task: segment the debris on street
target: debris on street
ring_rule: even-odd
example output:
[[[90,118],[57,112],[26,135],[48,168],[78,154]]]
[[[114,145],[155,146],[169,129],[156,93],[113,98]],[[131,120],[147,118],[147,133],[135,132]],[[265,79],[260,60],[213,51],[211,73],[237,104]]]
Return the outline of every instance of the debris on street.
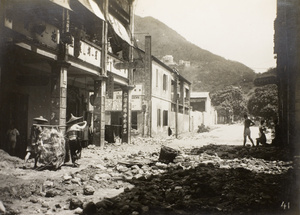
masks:
[[[159,140],[139,137],[134,139],[133,144],[107,144],[103,150],[92,146],[83,149],[80,167],[76,168],[65,164],[55,171],[47,170],[39,171],[22,168],[23,163],[21,159],[13,157],[2,151],[0,161],[0,198],[2,202],[1,211],[5,210],[7,214],[56,214],[61,215],[82,214],[144,214],[148,215],[155,214],[274,214],[283,214],[289,212],[293,206],[290,196],[291,189],[290,182],[293,177],[293,164],[286,149],[272,147],[247,147],[211,144],[200,147],[188,147],[188,138],[184,139],[185,147],[173,147],[171,138]],[[173,157],[166,162],[161,157],[162,150],[174,152]]]

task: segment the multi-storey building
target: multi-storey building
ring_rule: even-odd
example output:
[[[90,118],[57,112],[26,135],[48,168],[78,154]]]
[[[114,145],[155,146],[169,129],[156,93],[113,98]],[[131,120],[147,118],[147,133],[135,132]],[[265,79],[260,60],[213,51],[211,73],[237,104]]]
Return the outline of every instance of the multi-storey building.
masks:
[[[114,106],[109,106],[109,102],[113,97],[115,92],[121,92],[121,119],[117,122],[121,127],[120,131],[124,142],[130,141],[130,98],[132,69],[123,66],[132,60],[131,39],[131,34],[133,30],[133,19],[132,0],[47,0],[43,1],[29,0],[24,1],[2,0],[0,11],[0,113],[1,117],[0,124],[0,147],[6,149],[6,131],[12,123],[20,132],[20,137],[18,142],[19,156],[24,156],[26,144],[34,117],[43,116],[48,119],[51,125],[61,125],[62,130],[71,113],[76,116],[83,116],[94,129],[93,143],[99,146],[103,146],[105,133],[105,123],[108,116],[114,117]]]
[[[168,66],[157,58],[151,55],[151,36],[146,36],[145,41],[145,52],[141,51],[143,56],[145,68],[137,68],[134,72],[134,83],[137,87],[133,91],[140,100],[141,108],[139,109],[133,109],[132,114],[132,123],[139,132],[140,133],[145,136],[167,136],[169,128],[173,131],[172,134],[190,131],[189,130],[190,126],[190,102],[189,104],[191,83],[179,74],[177,70]]]

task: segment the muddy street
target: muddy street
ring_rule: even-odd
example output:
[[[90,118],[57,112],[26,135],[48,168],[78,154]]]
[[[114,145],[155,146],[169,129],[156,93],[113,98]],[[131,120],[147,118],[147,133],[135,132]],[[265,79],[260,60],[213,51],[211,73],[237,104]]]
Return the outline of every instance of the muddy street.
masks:
[[[210,132],[184,135],[179,138],[156,139],[135,137],[131,144],[107,144],[103,150],[92,146],[83,149],[82,156],[79,162],[80,166],[75,168],[70,164],[66,164],[56,171],[47,170],[37,171],[28,167],[23,169],[23,160],[13,157],[2,151],[0,158],[0,199],[3,205],[2,214],[101,214],[225,214],[293,214],[293,193],[291,185],[295,176],[293,165],[288,152],[283,149],[272,147],[242,147],[242,125],[222,126],[214,127]],[[169,164],[158,161],[162,146],[167,146],[179,150],[180,154]],[[256,127],[252,127],[253,139],[257,136]],[[33,166],[33,161],[29,164]]]

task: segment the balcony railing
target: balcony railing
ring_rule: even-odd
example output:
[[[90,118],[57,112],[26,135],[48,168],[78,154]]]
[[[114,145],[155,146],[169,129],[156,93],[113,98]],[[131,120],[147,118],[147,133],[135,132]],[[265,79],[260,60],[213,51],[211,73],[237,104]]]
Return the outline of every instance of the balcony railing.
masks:
[[[101,48],[98,46],[89,41],[85,40],[80,40],[79,47],[80,45],[79,50],[77,56],[75,56],[76,49],[74,43],[74,37],[73,40],[73,44],[69,45],[68,48],[68,54],[81,60],[87,63],[89,63],[95,66],[100,67],[101,63]],[[107,60],[107,71],[111,72],[119,76],[126,78],[128,78],[128,70],[126,69],[117,69],[113,66],[117,63],[121,63],[125,61],[119,59],[115,56],[112,54],[108,53]]]
[[[97,46],[91,43],[91,42],[80,40],[80,44],[79,42],[78,45],[78,47],[75,47],[77,44],[74,44],[74,37],[73,40],[73,44],[68,45],[68,54],[81,60],[87,63],[89,63],[93,65],[98,67],[100,66],[101,58],[101,51],[100,47]]]

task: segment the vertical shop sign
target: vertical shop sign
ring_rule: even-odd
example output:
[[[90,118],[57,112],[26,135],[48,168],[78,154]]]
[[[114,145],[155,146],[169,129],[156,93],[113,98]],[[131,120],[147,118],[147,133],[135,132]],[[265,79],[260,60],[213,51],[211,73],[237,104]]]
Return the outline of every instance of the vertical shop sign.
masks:
[[[122,107],[123,121],[123,127],[122,125],[123,130],[123,134],[124,136],[127,135],[128,131],[128,112],[127,114],[128,110],[128,92],[124,91],[123,92],[123,97],[122,101],[123,101]]]

